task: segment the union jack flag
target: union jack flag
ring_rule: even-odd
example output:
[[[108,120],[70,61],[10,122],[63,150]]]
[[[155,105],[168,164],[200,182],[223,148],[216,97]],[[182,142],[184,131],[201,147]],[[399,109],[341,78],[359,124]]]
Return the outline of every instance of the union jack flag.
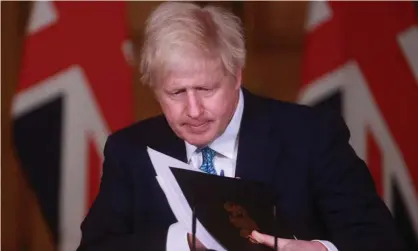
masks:
[[[366,161],[374,178],[377,190],[391,211],[402,234],[411,250],[418,250],[418,115],[418,26],[413,4],[409,2],[334,2],[321,1],[310,3],[306,27],[307,31],[303,67],[303,80],[298,99],[300,103],[337,110],[343,115],[351,133],[351,144],[361,158]]]
[[[17,154],[22,167],[39,201],[41,210],[59,251],[75,250],[81,240],[80,225],[98,191],[100,180],[103,148],[108,134],[133,122],[132,71],[127,61],[125,52],[129,50],[128,29],[124,2],[57,2],[35,1],[32,8],[25,41],[19,82],[12,106],[12,115],[14,119],[14,136]]]

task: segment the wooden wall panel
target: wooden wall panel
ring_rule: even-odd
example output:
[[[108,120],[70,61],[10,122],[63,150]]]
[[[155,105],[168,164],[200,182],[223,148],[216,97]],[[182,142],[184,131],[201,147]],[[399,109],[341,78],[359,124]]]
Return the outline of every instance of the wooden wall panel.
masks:
[[[3,2],[1,10],[1,21],[2,25],[1,36],[1,57],[2,61],[1,68],[1,136],[1,151],[2,161],[1,170],[2,174],[1,185],[2,191],[1,202],[2,206],[1,211],[1,232],[2,239],[1,246],[3,250],[18,250],[22,241],[22,234],[24,231],[22,221],[26,218],[22,209],[25,208],[25,192],[22,174],[18,166],[12,150],[11,125],[11,120],[9,114],[12,97],[17,79],[17,73],[19,62],[21,36],[18,25],[21,11],[21,6],[16,2]]]
[[[29,2],[2,2],[1,16],[2,30],[2,50],[2,60],[1,111],[1,132],[2,136],[1,141],[2,149],[1,147],[2,161],[1,170],[2,174],[1,181],[2,195],[1,200],[2,204],[1,213],[1,234],[2,238],[1,245],[2,250],[10,251],[27,249],[33,251],[54,251],[50,233],[46,225],[42,215],[35,195],[28,185],[22,171],[19,166],[19,162],[15,157],[14,148],[12,137],[12,130],[10,112],[12,97],[14,95],[17,82],[25,27],[31,3]]]
[[[248,61],[247,66],[244,71],[244,86],[254,92],[263,96],[289,101],[294,101],[297,91],[297,87],[300,80],[299,69],[300,63],[299,52],[282,50],[276,50],[278,51],[266,52],[250,52],[248,56]]]
[[[298,49],[302,46],[304,33],[303,28],[305,17],[307,2],[297,2],[279,1],[275,2],[244,2],[243,18],[248,32],[249,45],[258,49],[267,50],[275,50],[284,47]]]
[[[296,93],[300,80],[300,60],[302,52],[303,39],[304,29],[303,31],[304,18],[306,11],[306,2],[245,2],[242,15],[247,33],[247,43],[248,53],[247,66],[244,72],[244,83],[248,88],[261,95],[273,98],[291,101],[295,99]]]
[[[130,30],[131,37],[134,44],[134,48],[135,58],[138,58],[142,42],[143,30],[145,21],[154,8],[157,7],[160,2],[128,2],[128,10]],[[135,115],[136,119],[141,120],[155,115],[160,113],[161,111],[157,103],[154,98],[152,93],[149,88],[143,85],[139,80],[139,71],[138,62],[135,61],[134,64],[135,70],[133,78],[134,85],[135,99]]]

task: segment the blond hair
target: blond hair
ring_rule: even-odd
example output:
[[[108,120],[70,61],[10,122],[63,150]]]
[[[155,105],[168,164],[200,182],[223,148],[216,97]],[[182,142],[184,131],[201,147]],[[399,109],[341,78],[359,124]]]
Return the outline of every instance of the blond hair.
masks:
[[[154,10],[146,22],[144,46],[141,51],[140,60],[141,81],[145,84],[151,85],[167,75],[170,72],[199,69],[209,63],[220,62],[225,70],[234,77],[238,69],[243,68],[245,64],[246,53],[242,27],[240,19],[230,12],[219,7],[213,6],[209,6],[201,7],[193,3],[181,2],[165,2]]]

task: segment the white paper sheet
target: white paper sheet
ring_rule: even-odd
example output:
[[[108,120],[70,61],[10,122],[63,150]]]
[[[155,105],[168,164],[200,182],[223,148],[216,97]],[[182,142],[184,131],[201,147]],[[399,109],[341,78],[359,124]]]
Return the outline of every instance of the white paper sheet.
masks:
[[[156,178],[165,194],[171,208],[178,221],[191,233],[192,231],[192,210],[175,178],[170,169],[170,167],[183,169],[198,172],[203,172],[200,170],[196,169],[185,163],[148,147],[147,150],[154,168],[156,172],[157,176]],[[224,247],[214,239],[201,223],[198,219],[196,222],[196,236],[206,248],[219,251],[227,251]]]

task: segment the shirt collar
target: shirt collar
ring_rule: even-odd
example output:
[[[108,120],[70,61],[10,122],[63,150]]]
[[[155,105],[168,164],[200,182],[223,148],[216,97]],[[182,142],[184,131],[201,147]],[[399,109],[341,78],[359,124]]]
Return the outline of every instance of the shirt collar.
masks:
[[[236,144],[243,112],[244,107],[244,103],[242,89],[239,93],[239,98],[238,102],[237,107],[231,120],[226,129],[220,137],[216,138],[213,142],[209,144],[209,147],[218,153],[223,155],[231,159],[235,159]],[[197,147],[186,142],[185,143],[186,147],[187,158],[188,162],[195,151],[196,151]]]

